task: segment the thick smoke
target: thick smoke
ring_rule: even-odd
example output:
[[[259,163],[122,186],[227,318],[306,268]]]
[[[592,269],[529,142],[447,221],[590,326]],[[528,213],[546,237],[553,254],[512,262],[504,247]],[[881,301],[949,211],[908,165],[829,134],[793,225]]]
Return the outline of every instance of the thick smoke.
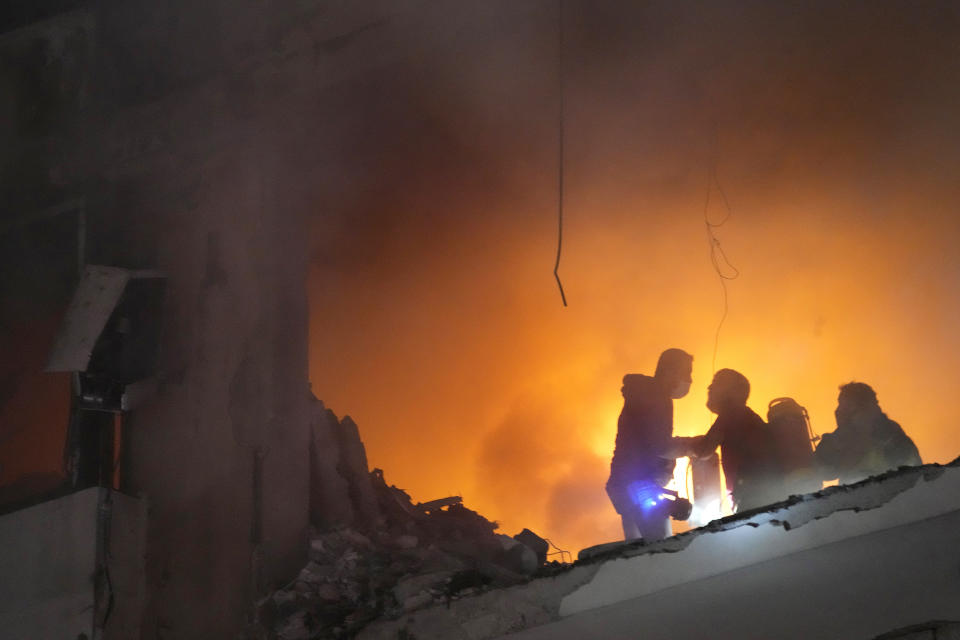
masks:
[[[809,407],[817,431],[831,431],[837,385],[855,379],[874,384],[883,407],[914,437],[926,461],[948,461],[960,453],[959,411],[947,402],[959,380],[952,362],[960,349],[956,204],[960,146],[960,19],[952,3],[675,3],[566,2],[566,222],[561,272],[571,306],[563,310],[551,273],[556,245],[557,3],[482,3],[425,9],[420,33],[409,19],[395,33],[410,55],[335,87],[318,111],[331,168],[317,179],[316,258],[310,280],[312,307],[311,363],[314,392],[338,412],[350,412],[360,425],[372,463],[421,501],[458,493],[511,534],[527,525],[573,550],[617,536],[617,521],[602,491],[620,400],[620,378],[626,372],[651,372],[659,351],[674,345],[695,353],[694,387],[676,406],[677,434],[701,433],[711,422],[704,405],[722,299],[709,261],[703,216],[708,173],[712,163],[734,213],[717,234],[742,277],[730,283],[730,312],[720,336],[716,366],[740,369],[754,384],[750,404],[762,414],[769,399],[790,394]],[[726,211],[714,190],[709,215],[721,219]]]

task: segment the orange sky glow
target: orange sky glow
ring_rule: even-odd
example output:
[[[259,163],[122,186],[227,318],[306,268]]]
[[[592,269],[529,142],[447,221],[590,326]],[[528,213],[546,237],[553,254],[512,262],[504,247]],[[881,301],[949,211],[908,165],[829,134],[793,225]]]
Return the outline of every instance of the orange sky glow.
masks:
[[[595,12],[571,8],[566,85],[566,214],[561,274],[570,306],[564,309],[551,274],[556,246],[556,75],[549,7],[477,14],[448,50],[416,58],[416,73],[385,72],[340,88],[330,107],[331,130],[346,160],[328,175],[316,230],[318,257],[311,272],[311,377],[314,393],[339,415],[350,414],[359,425],[371,465],[420,502],[456,494],[511,535],[526,526],[573,551],[621,536],[618,519],[604,492],[625,373],[652,373],[659,352],[680,346],[695,356],[692,391],[675,404],[675,434],[703,434],[712,421],[704,405],[722,299],[704,228],[704,203],[712,158],[733,213],[717,236],[741,276],[729,283],[729,314],[720,334],[716,366],[738,369],[753,383],[749,405],[763,416],[772,398],[790,395],[808,408],[816,432],[831,432],[838,385],[857,379],[875,387],[883,409],[913,437],[925,462],[948,462],[960,455],[960,409],[949,401],[958,385],[960,257],[957,252],[960,151],[960,61],[956,9],[944,18],[933,5],[869,13],[848,8],[799,10],[748,3],[739,11],[677,11],[656,3],[644,10],[611,1]],[[372,87],[390,97],[389,104],[370,106]],[[719,219],[725,212],[714,190],[709,215]],[[351,99],[364,104],[360,114],[348,113]]]

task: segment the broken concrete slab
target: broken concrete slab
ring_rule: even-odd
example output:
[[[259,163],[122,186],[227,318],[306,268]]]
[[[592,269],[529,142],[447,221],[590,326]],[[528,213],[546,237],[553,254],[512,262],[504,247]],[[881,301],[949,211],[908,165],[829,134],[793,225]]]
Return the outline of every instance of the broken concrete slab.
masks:
[[[425,503],[418,503],[416,506],[420,509],[428,513],[437,510],[457,504],[462,504],[462,497],[458,496],[450,496],[450,497],[433,500]]]
[[[348,482],[350,496],[353,503],[356,522],[362,527],[376,527],[381,517],[378,507],[378,502],[371,480],[365,450],[356,424],[348,415],[340,421],[337,431],[340,449],[340,459],[337,469]]]
[[[528,547],[533,550],[537,558],[538,565],[542,565],[546,563],[549,551],[549,544],[547,540],[541,537],[529,529],[525,528],[512,538],[524,544]]]
[[[955,563],[950,561],[960,518],[960,511],[948,515],[839,541],[639,597],[565,617],[542,627],[531,628],[508,637],[512,640],[571,640],[586,637],[625,639],[636,637],[638,628],[643,630],[643,640],[699,640],[707,629],[711,640],[740,640],[744,638],[776,638],[780,640],[829,640],[866,639],[922,619],[956,619],[960,605],[960,587]],[[729,534],[734,539],[749,528]]]
[[[565,598],[560,615],[567,615],[641,596],[674,586],[859,535],[945,514],[960,508],[960,465],[954,462],[951,466],[929,465],[889,472],[852,485],[832,487],[816,493],[792,498],[764,509],[729,517],[667,539],[646,545],[641,542],[617,543],[583,550],[580,555],[584,560],[605,561],[602,569],[592,583]]]
[[[524,575],[530,575],[542,564],[538,560],[537,555],[530,547],[512,537],[502,534],[498,534],[497,539],[501,543],[505,556],[505,562],[506,566],[517,573]]]
[[[397,602],[402,603],[412,596],[419,594],[424,591],[435,590],[438,594],[444,590],[451,577],[455,574],[449,571],[440,571],[431,573],[409,576],[400,580],[392,590]]]
[[[419,559],[421,570],[425,572],[446,571],[455,572],[463,570],[467,567],[464,560],[456,556],[441,550],[435,546],[426,548],[421,548],[414,551]]]
[[[334,413],[326,408],[320,400],[312,396],[311,400],[310,479],[310,521],[315,527],[326,528],[352,525],[355,517],[355,510],[349,495],[348,480],[339,472],[341,453],[340,439],[338,435],[339,423]]]
[[[497,525],[462,505],[462,499],[445,499],[415,505],[404,491],[386,483],[381,470],[375,470],[368,475],[381,517],[376,526],[369,525],[362,531],[344,526],[315,533],[309,545],[309,560],[292,583],[258,606],[260,628],[264,634],[285,634],[293,638],[308,632],[314,637],[350,637],[376,618],[394,619],[439,604],[450,603],[484,591],[524,583],[525,578],[519,571],[537,567],[535,553],[511,537],[494,534]]]
[[[960,615],[960,586],[953,563],[954,532],[960,524],[960,463],[901,469],[851,486],[833,488],[712,523],[708,526],[653,544],[615,542],[588,550],[577,564],[555,575],[505,589],[488,590],[450,602],[448,607],[435,605],[394,620],[381,620],[365,628],[358,637],[371,640],[411,636],[424,640],[447,638],[539,640],[582,637],[633,638],[641,627],[651,639],[701,638],[707,626],[712,637],[847,638],[851,630],[879,633],[915,616],[941,615],[943,620]],[[813,615],[796,622],[797,608],[815,600],[825,619]],[[762,616],[729,616],[737,606],[765,612]],[[877,602],[885,602],[884,611],[875,610]]]
[[[412,636],[421,640],[459,638],[474,640],[503,637],[529,638],[580,637],[606,625],[630,636],[637,627],[630,616],[645,611],[655,618],[667,591],[680,588],[699,598],[736,571],[755,581],[772,580],[769,566],[790,566],[794,575],[807,575],[809,566],[821,566],[827,549],[846,549],[844,558],[861,558],[864,552],[853,540],[896,530],[895,539],[904,539],[918,519],[928,523],[941,516],[960,518],[960,465],[903,468],[853,485],[832,488],[712,522],[707,526],[647,545],[641,541],[609,543],[581,551],[577,565],[540,567],[546,541],[529,531],[531,543],[540,543],[538,553],[517,539],[494,533],[498,525],[465,507],[458,496],[415,504],[405,491],[387,483],[380,469],[367,474],[378,517],[377,527],[358,517],[357,528],[342,528],[318,534],[311,544],[310,562],[290,591],[311,613],[306,622],[324,620],[315,635],[339,628],[338,633],[373,639]],[[288,609],[273,626],[299,630]],[[744,590],[727,589],[724,596],[750,600]],[[680,611],[674,628],[681,628],[689,622]],[[617,610],[618,616],[596,613]],[[351,509],[358,504],[354,494]]]
[[[401,602],[402,608],[404,612],[409,612],[426,607],[434,603],[435,599],[435,595],[425,591],[422,591],[417,594],[410,596]]]
[[[375,528],[381,519],[377,498],[368,469],[365,448],[361,440],[358,427],[348,415],[339,421],[334,413],[325,407],[321,401],[313,397],[310,454],[311,469],[310,510],[311,523],[317,528],[326,529],[343,526],[365,528]]]
[[[547,623],[558,618],[559,605],[563,596],[588,580],[597,568],[586,565],[577,567],[551,578],[543,578],[523,585],[502,589],[495,589],[420,610],[393,620],[380,620],[363,629],[357,636],[358,640],[394,640],[399,637],[415,637],[419,640],[476,640],[499,637],[504,634]]]

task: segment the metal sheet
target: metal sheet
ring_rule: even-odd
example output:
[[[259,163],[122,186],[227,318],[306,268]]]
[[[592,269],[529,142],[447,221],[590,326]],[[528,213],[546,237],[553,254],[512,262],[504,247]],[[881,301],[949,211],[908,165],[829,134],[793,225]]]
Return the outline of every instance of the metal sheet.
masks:
[[[131,272],[120,268],[92,265],[88,265],[69,305],[61,329],[51,353],[46,370],[52,372],[77,371],[86,371],[93,349],[105,326],[120,299],[131,276]]]

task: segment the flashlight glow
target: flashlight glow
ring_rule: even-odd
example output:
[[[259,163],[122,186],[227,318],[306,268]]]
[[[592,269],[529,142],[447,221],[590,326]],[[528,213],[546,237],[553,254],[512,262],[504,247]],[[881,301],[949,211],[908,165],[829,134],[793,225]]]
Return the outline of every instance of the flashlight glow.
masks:
[[[723,517],[721,501],[715,500],[702,506],[695,503],[693,507],[690,519],[691,524],[696,527],[703,526],[714,520],[719,519]]]
[[[662,488],[651,482],[632,482],[627,488],[631,499],[633,503],[645,511],[655,508],[660,502],[663,497]]]

